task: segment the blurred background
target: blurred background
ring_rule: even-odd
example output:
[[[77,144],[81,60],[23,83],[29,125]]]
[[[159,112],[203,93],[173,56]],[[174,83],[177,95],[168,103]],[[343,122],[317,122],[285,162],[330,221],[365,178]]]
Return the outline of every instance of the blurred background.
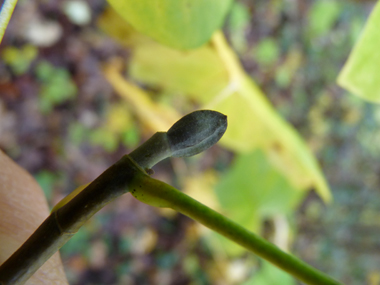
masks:
[[[375,1],[353,1],[242,0],[233,2],[223,27],[226,38],[245,69],[273,105],[277,113],[294,127],[317,159],[334,200],[327,204],[313,183],[297,185],[267,159],[267,153],[254,146],[245,152],[244,146],[224,142],[195,157],[165,160],[154,167],[154,177],[171,184],[263,236],[309,263],[346,284],[380,284],[380,194],[379,189],[380,159],[380,108],[348,93],[336,85],[336,79],[362,29]],[[77,1],[19,0],[0,48],[0,148],[34,176],[44,191],[51,207],[74,189],[93,180],[108,167],[157,131],[165,131],[181,116],[201,107],[208,106],[202,94],[213,98],[222,91],[219,78],[224,76],[217,60],[209,55],[210,45],[186,65],[176,66],[189,52],[174,54],[134,31],[102,0]],[[291,277],[207,230],[184,216],[143,204],[127,194],[104,208],[85,225],[60,251],[70,284],[300,284]],[[236,107],[228,110],[229,121],[239,118],[254,129],[255,123],[247,110]],[[248,130],[235,128],[237,138]],[[294,172],[296,177],[302,176],[303,172]]]

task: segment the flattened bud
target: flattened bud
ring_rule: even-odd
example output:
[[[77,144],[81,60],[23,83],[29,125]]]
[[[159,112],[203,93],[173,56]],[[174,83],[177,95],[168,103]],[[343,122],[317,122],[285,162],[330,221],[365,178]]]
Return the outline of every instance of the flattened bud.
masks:
[[[207,110],[200,110],[191,113],[185,116],[175,123],[167,132],[167,136],[172,153],[171,157],[183,157],[192,156],[201,152],[207,149],[219,141],[219,140],[225,132],[227,127],[227,116],[215,111]]]

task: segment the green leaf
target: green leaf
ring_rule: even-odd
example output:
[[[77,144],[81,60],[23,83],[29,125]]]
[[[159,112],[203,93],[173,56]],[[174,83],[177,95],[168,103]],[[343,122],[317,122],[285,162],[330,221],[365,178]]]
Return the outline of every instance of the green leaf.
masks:
[[[338,84],[342,87],[363,99],[374,102],[380,102],[380,36],[379,32],[380,22],[380,1],[378,1],[369,18],[362,34],[359,40],[356,44],[348,59],[338,77]]]
[[[158,0],[154,1],[148,0],[140,0],[136,1],[126,0],[109,0],[109,2],[121,16],[133,26],[137,30],[168,46],[180,49],[189,49],[198,47],[207,42],[215,30],[219,29],[222,25],[230,4],[232,0]]]

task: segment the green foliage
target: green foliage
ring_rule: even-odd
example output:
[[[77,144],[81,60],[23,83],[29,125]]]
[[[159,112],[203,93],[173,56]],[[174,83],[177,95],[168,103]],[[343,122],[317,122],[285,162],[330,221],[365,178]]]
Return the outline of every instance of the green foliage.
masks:
[[[229,16],[229,28],[234,31],[242,30],[243,29],[249,24],[250,18],[250,14],[246,6],[242,4],[239,2],[233,2]]]
[[[64,256],[69,256],[77,252],[88,253],[90,244],[89,242],[92,234],[93,234],[87,227],[83,227],[61,248],[60,253]]]
[[[133,119],[128,112],[126,104],[122,103],[116,103],[118,104],[113,104],[108,108],[104,119],[99,126],[93,127],[88,127],[79,122],[74,122],[70,124],[68,133],[70,140],[74,145],[79,146],[83,143],[88,143],[91,145],[101,147],[108,152],[114,152],[118,147],[121,141],[127,148],[133,148],[140,142],[140,132]]]
[[[129,1],[131,0],[109,0],[109,2],[121,16],[139,31],[166,45],[182,49],[189,49],[198,47],[207,42],[210,38],[214,31],[220,28],[222,24],[232,0],[158,0],[153,3],[149,0]]]
[[[279,52],[278,43],[272,38],[265,38],[259,42],[255,48],[254,52],[254,56],[257,62],[261,65],[266,66],[274,64],[278,59],[280,51]]]
[[[228,28],[230,32],[231,41],[234,48],[240,51],[244,51],[247,47],[247,41],[245,35],[246,28],[249,26],[250,20],[250,14],[246,6],[239,2],[233,2],[229,15],[228,20]]]
[[[237,221],[246,221],[243,223],[247,226],[255,219],[281,214],[286,214],[290,213],[294,210],[303,194],[299,189],[294,188],[280,172],[272,167],[270,162],[262,151],[256,150],[251,153],[239,155],[227,173],[223,176],[216,186],[215,190],[222,206],[229,213],[228,216],[236,218]],[[256,214],[251,214],[253,210]]]
[[[311,38],[318,37],[325,35],[332,28],[336,21],[340,13],[341,9],[341,5],[337,1],[333,0],[318,0],[320,1],[315,1],[311,8],[309,12],[309,32]]]
[[[121,134],[121,138],[122,142],[126,147],[130,148],[134,148],[138,145],[140,138],[140,136],[138,128],[135,126],[132,127],[126,130]]]
[[[21,48],[11,47],[13,46],[7,47],[1,52],[1,57],[4,62],[10,66],[15,75],[21,75],[27,72],[32,62],[38,55],[38,51],[36,47],[31,45],[26,45]]]
[[[46,61],[42,61],[36,66],[36,70],[35,70],[37,78],[41,81],[41,87],[39,95],[39,107],[43,113],[47,113],[51,112],[54,106],[61,104],[69,100],[74,98],[77,93],[77,88],[75,84],[71,78],[69,72],[65,69],[61,68],[57,68],[52,65]]]
[[[379,34],[380,20],[380,0],[378,2],[373,10],[369,19],[359,40],[356,44],[349,58],[338,77],[338,84],[349,91],[363,99],[374,102],[380,102],[380,38]]]

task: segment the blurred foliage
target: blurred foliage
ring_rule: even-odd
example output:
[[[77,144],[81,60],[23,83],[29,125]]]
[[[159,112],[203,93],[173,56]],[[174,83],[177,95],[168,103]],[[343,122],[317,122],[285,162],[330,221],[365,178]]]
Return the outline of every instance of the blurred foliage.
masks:
[[[132,78],[141,82],[166,89],[171,93],[175,93],[181,96],[190,96],[204,104],[209,101],[217,94],[223,90],[228,79],[228,74],[219,58],[210,46],[204,46],[198,49],[186,52],[176,50],[154,43],[148,43],[135,46],[129,68],[129,73]]]
[[[52,193],[54,189],[53,189],[55,184],[58,179],[58,177],[56,174],[49,171],[43,170],[35,175],[35,177],[34,177],[43,190],[46,197],[49,201],[52,197]]]
[[[221,27],[232,0],[194,0],[190,2],[183,0],[162,0],[156,1],[153,5],[149,0],[131,1],[109,0],[109,2],[121,16],[139,31],[149,36],[162,43],[176,48],[187,49],[198,47],[207,42],[211,36],[213,32]],[[212,11],[212,17],[210,17],[210,11]]]
[[[233,43],[234,47],[237,51],[242,52],[247,49],[247,40],[245,36],[246,30],[249,25],[250,21],[250,13],[248,10],[247,6],[237,1],[234,1],[230,10],[228,18],[228,26],[231,32],[231,42]]]
[[[376,107],[349,96],[333,84],[353,44],[357,39],[373,2],[356,1],[233,1],[224,29],[246,72],[236,75],[221,54],[229,50],[227,46],[219,50],[215,38],[209,43],[185,52],[164,46],[137,32],[132,26],[141,31],[144,27],[124,22],[112,9],[106,9],[96,1],[89,1],[92,21],[76,24],[66,5],[32,1],[19,4],[20,13],[52,18],[63,27],[64,38],[50,48],[37,48],[24,43],[29,41],[16,34],[5,38],[1,47],[0,78],[0,99],[6,112],[0,110],[0,144],[7,152],[15,146],[4,131],[10,128],[20,147],[14,158],[35,175],[52,204],[79,185],[92,180],[119,157],[128,152],[154,132],[166,130],[183,114],[199,108],[217,109],[229,115],[229,129],[220,145],[203,154],[186,160],[176,159],[162,163],[155,169],[157,177],[185,191],[193,197],[263,235],[271,241],[276,241],[276,215],[286,215],[290,224],[290,232],[281,237],[283,241],[293,241],[292,251],[302,258],[348,284],[377,284],[380,260],[378,256],[379,168],[380,116]],[[183,216],[156,211],[125,197],[102,210],[62,250],[67,273],[71,284],[217,284],[270,284],[274,280],[281,280],[281,284],[294,284],[293,280],[269,264],[241,254],[241,249],[192,224]],[[334,196],[334,205],[324,206],[312,190],[324,188],[324,180],[310,152],[317,154]],[[13,113],[17,114],[7,128],[6,119]],[[15,22],[23,23],[24,18],[15,13]],[[156,24],[156,40],[163,28]],[[251,81],[241,74],[252,76],[260,89]],[[367,58],[360,52],[357,63]],[[368,63],[376,64],[376,58],[370,57]],[[175,38],[175,42],[186,43],[183,39]],[[370,36],[371,43],[375,43],[376,37]],[[324,198],[328,192],[319,190]]]
[[[296,187],[305,188],[313,185],[325,200],[329,201],[330,195],[326,184],[315,161],[302,141],[292,128],[283,121],[274,111],[258,88],[245,77],[244,73],[236,72],[237,79],[229,78],[229,74],[236,66],[234,61],[230,66],[224,65],[223,59],[218,56],[218,52],[210,47],[206,47],[184,53],[163,47],[159,48],[154,44],[143,44],[136,48],[130,66],[130,75],[141,82],[147,83],[160,88],[165,88],[169,91],[186,95],[200,103],[205,108],[212,108],[229,116],[229,126],[221,141],[222,144],[238,152],[248,152],[258,147],[265,150],[275,166],[279,168]],[[227,50],[219,52],[230,52],[221,43],[219,48]],[[208,78],[214,79],[206,81],[207,85],[201,82]],[[182,82],[186,84],[177,84],[171,82]],[[142,48],[146,49],[144,53],[140,53]],[[202,73],[197,70],[202,68]]]
[[[295,285],[296,283],[295,281],[290,275],[274,266],[270,263],[266,261],[264,261],[263,260],[261,269],[255,274],[247,281],[241,284],[244,285],[275,285],[279,284],[279,279],[282,285]]]
[[[37,64],[35,71],[37,77],[41,83],[41,87],[39,95],[39,107],[43,113],[47,113],[51,112],[54,106],[61,104],[75,97],[77,93],[77,88],[71,77],[69,73],[66,69],[61,68],[57,68],[52,65],[46,61],[42,61]]]
[[[128,109],[128,105],[124,103],[111,104],[107,109],[104,121],[100,126],[93,127],[89,127],[77,122],[72,123],[69,128],[69,136],[71,142],[78,146],[85,142],[87,142],[94,146],[99,146],[108,152],[115,152],[119,146],[120,142],[130,149],[136,146],[140,140],[140,132],[136,125],[135,121],[127,110]]]
[[[298,47],[294,47],[289,51],[284,60],[282,64],[277,67],[275,75],[275,80],[277,85],[281,88],[288,88],[296,74],[296,73],[299,69],[303,63],[303,56],[302,52]]]
[[[222,176],[214,188],[224,213],[233,220],[257,233],[262,232],[261,226],[262,221],[280,214],[288,214],[292,213],[300,200],[304,195],[302,191],[297,191],[281,173],[272,166],[265,156],[265,154],[258,149],[251,153],[237,156],[229,171]],[[223,241],[223,249],[230,254],[234,255],[243,253],[244,250],[230,242]]]
[[[379,34],[380,18],[380,2],[378,1],[376,6],[375,6],[360,38],[356,44],[347,62],[340,73],[338,80],[339,85],[356,95],[364,99],[375,102],[380,102],[380,38]]]
[[[2,51],[1,56],[2,60],[8,65],[10,66],[15,75],[21,75],[27,72],[32,62],[38,55],[38,51],[36,47],[31,45],[24,45],[22,48],[12,47],[13,46],[7,47]]]
[[[277,62],[279,56],[279,52],[278,43],[276,43],[275,39],[271,38],[266,38],[262,40],[256,45],[254,52],[254,58],[258,63],[264,67],[269,66],[267,65],[272,65]]]
[[[333,26],[336,22],[341,11],[341,5],[339,1],[331,0],[323,0],[319,1],[315,1],[311,7],[309,11],[309,15],[308,16],[309,22],[308,26],[310,38],[317,38],[325,35],[331,30]]]

